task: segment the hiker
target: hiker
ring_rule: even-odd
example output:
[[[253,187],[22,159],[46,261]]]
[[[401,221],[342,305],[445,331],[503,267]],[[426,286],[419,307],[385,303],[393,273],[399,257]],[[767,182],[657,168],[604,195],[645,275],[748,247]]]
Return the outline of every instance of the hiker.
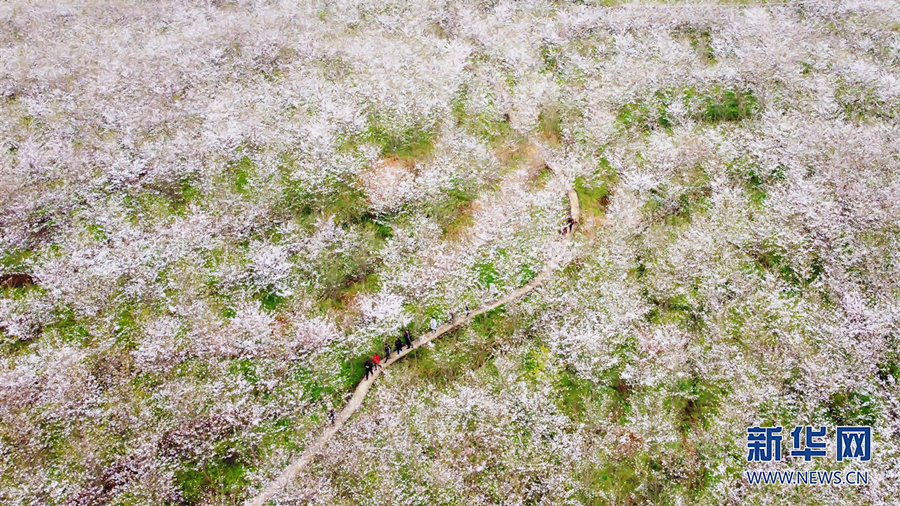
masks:
[[[385,343],[383,348],[384,350],[384,358],[386,361],[390,358],[391,352],[391,348],[389,344]]]
[[[570,215],[567,219],[567,225],[568,231],[570,234],[573,230],[575,223],[575,222],[571,216]]]
[[[430,325],[430,326],[432,333],[435,333],[437,328],[437,322],[435,318],[431,318]]]
[[[374,368],[377,369],[380,367],[384,368],[381,365],[381,357],[378,356],[380,355],[374,354],[373,356]]]
[[[468,304],[466,304],[466,316],[469,316],[470,312],[470,309]]]
[[[371,359],[367,359],[364,365],[365,371],[365,379],[368,380],[370,374],[373,373],[373,363]]]
[[[333,408],[329,410],[328,417],[331,424],[332,425],[336,424],[335,423],[335,411]]]
[[[404,333],[404,339],[405,343],[408,348],[412,348],[412,340],[410,331],[407,328]]]
[[[399,355],[403,347],[403,342],[399,336],[394,343],[395,345],[396,353]]]

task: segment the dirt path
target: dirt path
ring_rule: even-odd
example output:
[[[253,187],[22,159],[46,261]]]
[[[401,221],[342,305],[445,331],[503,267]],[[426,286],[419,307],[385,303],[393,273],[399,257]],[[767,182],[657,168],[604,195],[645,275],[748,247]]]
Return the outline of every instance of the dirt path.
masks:
[[[245,502],[245,506],[262,506],[295,479],[314,457],[323,451],[330,440],[359,408],[370,388],[382,373],[380,368],[368,379],[361,381],[351,398],[340,412],[336,414],[334,424],[326,427],[320,435],[310,443],[300,455],[258,494]],[[521,287],[487,304],[483,305],[438,326],[434,332],[429,332],[412,342],[412,346],[393,356],[382,364],[386,369],[413,351],[448,333],[452,332],[468,324],[477,316],[488,312],[504,304],[517,300],[538,288],[558,265],[561,258],[556,257],[549,260],[543,270],[530,281]],[[537,148],[539,154],[549,169],[559,174],[558,166],[551,150],[536,137],[523,127],[516,116],[509,110],[510,126]],[[575,215],[577,222],[577,196],[573,199],[574,191],[570,190],[566,192],[570,200],[570,216]],[[510,104],[510,98],[504,89],[497,87],[497,91],[505,103]],[[562,240],[568,242],[574,230],[569,229],[563,236]]]
[[[245,506],[261,506],[294,480],[315,456],[324,450],[328,442],[343,426],[352,415],[358,410],[370,388],[383,372],[379,370],[366,380],[361,381],[351,398],[340,412],[336,414],[334,424],[326,427],[320,436],[314,439],[298,457],[258,494],[245,502]],[[414,340],[411,348],[407,348],[398,354],[393,354],[389,360],[383,362],[384,369],[390,367],[413,351],[422,347],[446,334],[450,333],[468,324],[476,317],[522,297],[538,288],[558,265],[556,257],[547,262],[547,266],[530,281],[521,287],[489,303],[471,310],[468,314],[456,316],[453,320],[442,324],[433,332],[429,332]],[[564,240],[568,241],[570,237],[566,236]]]

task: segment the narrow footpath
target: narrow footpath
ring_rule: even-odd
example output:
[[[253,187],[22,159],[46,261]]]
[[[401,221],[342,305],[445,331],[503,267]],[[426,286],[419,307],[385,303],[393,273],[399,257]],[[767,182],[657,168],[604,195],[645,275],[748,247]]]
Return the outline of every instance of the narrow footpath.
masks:
[[[370,388],[384,370],[413,351],[422,347],[444,335],[455,331],[468,324],[477,316],[519,299],[532,292],[540,286],[559,265],[560,257],[549,259],[544,268],[530,281],[521,287],[485,305],[480,306],[437,327],[435,331],[426,333],[413,341],[412,346],[382,362],[383,368],[379,368],[367,379],[362,379],[351,398],[340,412],[335,414],[334,425],[327,425],[321,434],[310,443],[280,474],[255,496],[245,501],[245,506],[262,506],[293,481],[315,456],[323,451],[330,440],[359,408]],[[517,116],[508,108],[511,127],[530,143],[536,147],[547,168],[558,175],[560,171],[551,149],[546,146],[535,136],[522,126]],[[569,217],[574,219],[576,225],[579,221],[580,212],[577,195],[573,189],[569,188],[566,193],[569,200]],[[511,98],[506,91],[498,86],[494,87],[504,103],[511,104]],[[574,228],[563,229],[562,240],[567,242],[571,240]]]
[[[245,502],[245,506],[262,506],[295,479],[314,457],[323,451],[329,441],[358,409],[361,405],[370,388],[383,372],[380,367],[369,378],[361,381],[350,399],[341,411],[335,415],[334,424],[326,426],[322,433],[310,443],[301,454],[258,494]],[[388,368],[409,354],[446,334],[453,332],[468,324],[477,316],[519,299],[532,292],[544,282],[557,265],[556,259],[551,259],[545,268],[525,285],[487,304],[483,305],[438,326],[434,332],[429,332],[414,340],[411,348],[407,348],[398,354],[392,354],[391,358],[382,362],[383,368]],[[570,234],[566,234],[563,240],[568,241]]]

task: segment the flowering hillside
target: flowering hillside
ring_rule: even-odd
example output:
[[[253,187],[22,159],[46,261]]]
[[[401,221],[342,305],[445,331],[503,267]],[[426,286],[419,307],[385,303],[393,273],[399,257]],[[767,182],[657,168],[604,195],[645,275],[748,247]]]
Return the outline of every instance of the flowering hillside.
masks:
[[[0,3],[0,504],[239,504],[263,489],[319,432],[363,377],[365,359],[410,329],[413,335],[521,287],[545,269],[552,273],[539,289],[408,355],[377,382],[360,410],[301,474],[274,497],[274,504],[893,504],[900,493],[900,7],[895,0],[703,1],[373,1],[9,1]],[[831,445],[828,458],[761,464],[747,462],[747,427],[760,426],[872,426],[872,461],[837,462]],[[750,484],[745,469],[868,471],[868,484],[836,486]],[[570,241],[560,239],[570,211],[569,189],[576,192],[582,214]]]

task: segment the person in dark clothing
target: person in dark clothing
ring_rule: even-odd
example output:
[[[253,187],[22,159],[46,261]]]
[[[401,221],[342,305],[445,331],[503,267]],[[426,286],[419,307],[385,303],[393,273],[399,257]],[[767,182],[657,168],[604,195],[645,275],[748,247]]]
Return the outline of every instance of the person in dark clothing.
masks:
[[[365,379],[368,380],[369,376],[373,371],[373,363],[371,359],[367,359],[364,366],[365,370]]]
[[[403,342],[402,340],[399,336],[394,343],[396,352],[399,355],[403,347]]]
[[[389,344],[385,343],[383,348],[384,352],[384,359],[387,360],[390,358],[391,352],[391,348]]]
[[[412,347],[412,340],[410,331],[406,328],[404,335],[404,340],[407,347],[410,348]]]
[[[329,410],[328,417],[331,424],[332,425],[336,424],[335,423],[335,412],[333,408]]]

